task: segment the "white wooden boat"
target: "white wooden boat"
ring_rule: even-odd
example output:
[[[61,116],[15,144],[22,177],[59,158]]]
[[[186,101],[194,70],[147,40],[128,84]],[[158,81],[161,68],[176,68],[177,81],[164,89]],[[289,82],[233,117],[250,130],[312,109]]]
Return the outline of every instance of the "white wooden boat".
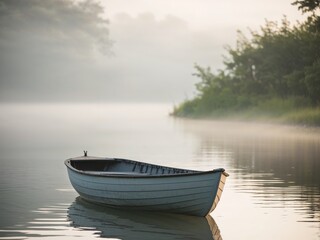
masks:
[[[228,174],[221,168],[208,171],[199,171],[175,168],[157,165],[125,159],[113,158],[105,158],[84,156],[65,160],[70,181],[76,191],[86,200],[96,203],[115,207],[130,208],[142,210],[161,211],[199,216],[205,216],[214,210],[220,200],[224,185]]]

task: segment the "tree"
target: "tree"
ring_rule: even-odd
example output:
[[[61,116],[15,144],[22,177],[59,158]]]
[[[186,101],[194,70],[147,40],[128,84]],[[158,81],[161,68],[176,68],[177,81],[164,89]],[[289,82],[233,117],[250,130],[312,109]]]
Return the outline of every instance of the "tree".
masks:
[[[320,103],[320,59],[313,64],[313,65],[306,68],[306,74],[305,79],[307,87],[310,97],[312,101],[315,105]]]
[[[298,9],[305,13],[308,12],[315,12],[319,7],[320,9],[320,0],[299,0],[301,1],[296,1],[291,4],[294,5],[298,5]]]
[[[320,17],[315,14],[320,7],[320,0],[307,0],[293,2],[304,12],[313,12],[305,22],[292,25],[285,17],[280,24],[269,20],[259,31],[252,31],[250,36],[246,37],[242,32],[238,32],[237,45],[233,48],[227,47],[228,55],[224,63],[225,67],[216,74],[212,73],[210,68],[195,67],[198,72],[194,75],[200,78],[200,82],[196,84],[198,95],[194,100],[189,100],[184,104],[190,114],[199,115],[212,114],[231,111],[241,111],[246,109],[259,108],[264,105],[268,107],[268,100],[275,100],[266,110],[272,110],[279,103],[285,102],[283,109],[291,109],[303,106],[309,107],[311,102],[315,106],[320,106]],[[178,110],[183,113],[183,106]]]

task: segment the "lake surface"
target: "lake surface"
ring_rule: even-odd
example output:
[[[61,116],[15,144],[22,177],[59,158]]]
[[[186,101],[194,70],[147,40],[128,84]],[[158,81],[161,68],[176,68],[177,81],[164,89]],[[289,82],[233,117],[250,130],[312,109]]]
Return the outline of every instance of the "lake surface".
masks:
[[[1,104],[0,111],[0,239],[92,239],[102,237],[112,239],[284,239],[320,239],[320,129],[308,128],[263,124],[177,119],[167,116],[172,106],[163,104]],[[67,158],[83,155],[83,150],[88,150],[89,155],[127,158],[176,167],[206,170],[223,167],[229,174],[222,198],[216,209],[210,216],[203,218],[160,213],[140,212],[103,208],[84,202],[73,189],[69,181],[63,161]]]

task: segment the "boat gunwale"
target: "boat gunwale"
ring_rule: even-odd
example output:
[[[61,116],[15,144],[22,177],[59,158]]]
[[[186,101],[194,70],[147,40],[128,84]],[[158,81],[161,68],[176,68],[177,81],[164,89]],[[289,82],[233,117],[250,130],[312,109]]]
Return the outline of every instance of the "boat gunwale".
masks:
[[[224,168],[219,168],[207,171],[201,171],[186,169],[182,169],[164,166],[138,161],[126,159],[118,158],[109,158],[91,157],[87,156],[89,157],[70,158],[65,160],[64,163],[69,169],[80,174],[91,176],[102,177],[126,178],[159,178],[174,177],[193,176],[209,174],[216,173],[220,172],[227,177],[230,175],[226,172]],[[110,172],[100,171],[85,171],[74,168],[71,164],[71,160],[78,161],[82,161],[93,160],[102,161],[115,160],[128,162],[132,163],[145,164],[151,166],[157,167],[161,167],[180,170],[195,171],[195,172],[186,173],[172,174],[163,174],[159,175],[145,174],[133,174],[129,173],[129,174],[114,173],[114,171],[111,175]]]

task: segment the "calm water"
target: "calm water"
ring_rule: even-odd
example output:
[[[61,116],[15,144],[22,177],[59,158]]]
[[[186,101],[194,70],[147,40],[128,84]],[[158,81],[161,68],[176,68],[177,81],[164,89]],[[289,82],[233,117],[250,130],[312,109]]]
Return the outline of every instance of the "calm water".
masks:
[[[168,117],[170,105],[124,104],[26,104],[1,104],[0,110],[0,239],[91,239],[100,237],[114,239],[320,239],[320,129],[245,123],[175,119]],[[99,156],[121,157],[177,167],[205,170],[222,167],[230,174],[221,200],[216,210],[206,218],[154,213],[132,212],[99,207],[82,201],[70,185],[63,162],[66,158],[82,155],[82,150],[88,150],[89,154]]]

